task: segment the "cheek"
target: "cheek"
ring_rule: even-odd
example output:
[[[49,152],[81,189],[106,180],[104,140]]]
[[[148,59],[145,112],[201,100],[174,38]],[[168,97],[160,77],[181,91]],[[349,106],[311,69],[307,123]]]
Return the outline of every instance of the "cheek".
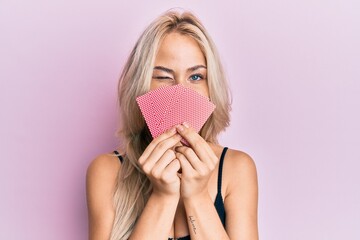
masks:
[[[203,96],[207,97],[208,99],[209,97],[209,93],[208,88],[205,84],[204,86],[194,87],[193,86],[193,90],[197,91],[197,92]]]
[[[160,87],[173,85],[171,83],[161,82],[152,80],[150,86],[150,90],[154,90]]]

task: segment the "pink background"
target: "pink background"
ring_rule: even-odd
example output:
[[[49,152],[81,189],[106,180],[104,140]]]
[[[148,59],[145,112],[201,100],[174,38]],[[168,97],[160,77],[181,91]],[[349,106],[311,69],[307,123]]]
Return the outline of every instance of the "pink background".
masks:
[[[193,10],[205,24],[219,48],[233,93],[232,125],[221,137],[222,145],[245,151],[253,157],[257,164],[259,179],[259,227],[261,239],[281,240],[306,239],[360,239],[359,144],[360,126],[360,3],[354,0],[240,1],[103,1],[18,1],[1,0],[0,5],[0,144],[1,150],[0,173],[0,239],[87,239],[87,217],[85,191],[85,175],[88,164],[96,155],[113,150],[117,144],[114,134],[116,127],[116,88],[118,76],[126,58],[140,33],[149,22],[165,10],[178,6]]]

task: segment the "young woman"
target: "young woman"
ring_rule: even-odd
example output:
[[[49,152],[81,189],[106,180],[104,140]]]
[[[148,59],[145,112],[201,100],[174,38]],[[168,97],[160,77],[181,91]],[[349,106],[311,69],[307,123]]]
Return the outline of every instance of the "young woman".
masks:
[[[223,147],[218,143],[217,135],[229,125],[230,93],[215,46],[204,27],[195,16],[188,12],[181,13],[169,11],[153,21],[140,37],[132,51],[124,68],[119,83],[119,100],[122,123],[119,132],[123,145],[113,153],[103,154],[92,161],[87,170],[87,197],[89,216],[89,238],[94,240],[107,239],[115,240],[132,239],[196,239],[217,240],[224,239],[249,240],[258,239],[257,216],[258,189],[256,167],[251,157],[244,152]],[[209,98],[217,107],[198,133],[187,123],[179,124],[153,139],[137,104],[135,98],[162,86],[170,86],[176,84],[182,84]],[[187,139],[189,146],[185,146],[180,142],[181,138]]]

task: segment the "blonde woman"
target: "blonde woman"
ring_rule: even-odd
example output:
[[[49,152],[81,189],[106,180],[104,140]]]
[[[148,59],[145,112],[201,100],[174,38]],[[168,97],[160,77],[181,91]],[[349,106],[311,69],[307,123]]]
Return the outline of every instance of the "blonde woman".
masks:
[[[114,153],[103,154],[92,161],[87,170],[87,198],[89,217],[89,239],[100,240],[151,239],[196,239],[201,240],[240,239],[253,240],[258,239],[257,216],[258,189],[256,167],[251,157],[244,152],[221,146],[216,137],[229,125],[230,93],[215,46],[207,32],[198,19],[192,13],[168,11],[152,22],[139,38],[129,57],[121,75],[119,83],[119,103],[122,122],[119,132],[122,144]],[[136,102],[136,97],[162,86],[169,86],[175,84],[182,84],[209,98],[216,108],[200,131],[196,132],[188,123],[178,124],[153,140]],[[180,138],[185,138],[191,146],[181,145]]]

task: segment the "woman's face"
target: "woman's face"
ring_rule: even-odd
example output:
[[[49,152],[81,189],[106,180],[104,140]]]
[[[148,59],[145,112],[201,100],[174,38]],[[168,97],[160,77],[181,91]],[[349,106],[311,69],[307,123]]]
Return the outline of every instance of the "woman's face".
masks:
[[[169,86],[177,84],[181,84],[194,90],[204,96],[209,97],[206,62],[205,58],[197,42],[190,37],[176,33],[170,33],[165,37],[160,45],[155,61],[151,83],[150,90],[153,90],[163,86]]]

